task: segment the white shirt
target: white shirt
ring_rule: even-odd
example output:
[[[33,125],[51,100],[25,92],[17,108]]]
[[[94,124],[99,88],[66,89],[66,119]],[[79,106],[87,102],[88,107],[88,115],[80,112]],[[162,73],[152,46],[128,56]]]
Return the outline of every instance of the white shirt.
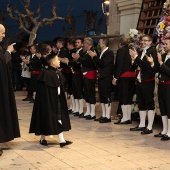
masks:
[[[170,54],[167,54],[165,59],[164,62],[164,63],[170,58]]]
[[[108,51],[108,47],[106,47],[101,53],[99,58],[101,59],[102,56],[107,49]]]

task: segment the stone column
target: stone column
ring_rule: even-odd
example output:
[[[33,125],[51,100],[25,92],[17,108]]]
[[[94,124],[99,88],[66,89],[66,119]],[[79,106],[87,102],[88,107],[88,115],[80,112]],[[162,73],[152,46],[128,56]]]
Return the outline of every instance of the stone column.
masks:
[[[111,35],[114,34],[112,35],[118,34],[119,36],[120,32],[120,14],[117,7],[117,0],[110,0],[109,15],[109,24],[107,32],[107,34]],[[114,53],[116,53],[118,47],[118,43],[119,39],[117,38],[110,38],[109,43],[110,41],[110,45],[109,46]]]
[[[137,24],[141,7],[142,3],[142,0],[110,0],[109,15],[109,25],[107,34],[124,34],[125,36],[128,34],[129,30],[137,27]],[[118,39],[116,38],[112,39],[110,39],[110,47],[114,52],[115,53],[118,47]]]
[[[137,24],[139,16],[142,3],[142,0],[117,0],[118,11],[120,12],[120,34],[124,34],[126,35],[129,31],[131,29],[135,29],[137,26]]]

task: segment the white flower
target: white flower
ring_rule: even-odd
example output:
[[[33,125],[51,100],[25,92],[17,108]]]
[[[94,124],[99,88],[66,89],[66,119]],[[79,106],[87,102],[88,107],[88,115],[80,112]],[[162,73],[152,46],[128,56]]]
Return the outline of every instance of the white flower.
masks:
[[[133,37],[138,35],[138,31],[135,29],[130,29],[129,35],[131,38],[135,38]]]
[[[165,2],[163,8],[167,8],[168,7],[168,3]]]
[[[167,26],[166,29],[169,33],[170,30],[170,26]]]

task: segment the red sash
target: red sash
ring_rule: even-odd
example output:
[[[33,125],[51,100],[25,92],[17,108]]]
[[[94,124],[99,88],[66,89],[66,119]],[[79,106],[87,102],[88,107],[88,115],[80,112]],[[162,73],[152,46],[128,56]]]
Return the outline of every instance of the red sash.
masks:
[[[76,71],[72,74],[80,75],[78,74],[83,74],[81,72],[77,71]]]
[[[146,80],[141,80],[141,82],[145,82],[154,81],[155,80],[154,76],[153,78],[145,79]]]
[[[129,77],[134,77],[135,78],[136,77],[136,73],[133,71],[127,71],[120,75],[120,78]]]
[[[88,71],[85,75],[82,76],[89,79],[96,79],[97,73],[96,75],[96,70],[90,70],[92,71]]]
[[[170,84],[170,80],[165,80],[167,81],[160,81],[159,84]]]
[[[70,68],[66,68],[66,73],[71,73],[71,69]]]
[[[41,74],[41,71],[32,71],[31,74]]]

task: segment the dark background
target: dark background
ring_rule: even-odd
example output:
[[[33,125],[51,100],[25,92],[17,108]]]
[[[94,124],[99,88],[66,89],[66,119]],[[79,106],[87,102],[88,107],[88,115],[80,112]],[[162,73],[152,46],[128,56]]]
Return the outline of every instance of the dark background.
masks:
[[[102,6],[101,4],[102,0],[56,0],[57,6],[57,12],[58,16],[64,17],[67,16],[69,10],[71,11],[72,15],[76,17],[77,29],[80,32],[84,33],[85,31],[85,24],[83,12],[85,10],[90,10],[97,11],[97,20],[101,17],[103,17],[103,22],[102,26],[100,30],[100,33],[105,33],[105,27],[106,29],[105,21],[105,17],[103,13],[102,12]],[[44,41],[51,40],[58,36],[65,37],[65,36],[62,30],[62,29],[64,25],[67,29],[69,26],[67,23],[63,21],[57,20],[53,26],[48,26],[40,27],[40,28],[37,34],[37,38],[36,41],[40,42]],[[32,11],[37,9],[40,4],[41,7],[41,13],[42,17],[49,17],[51,13],[50,14],[52,7],[53,0],[31,0],[31,7]],[[6,7],[8,3],[10,3],[12,7],[12,8],[17,7],[19,11],[23,12],[23,6],[24,0],[0,0],[0,11],[6,11]],[[5,22],[5,24],[10,30],[10,36],[15,35],[18,31],[19,33],[18,25],[16,21],[12,19],[8,16]]]

